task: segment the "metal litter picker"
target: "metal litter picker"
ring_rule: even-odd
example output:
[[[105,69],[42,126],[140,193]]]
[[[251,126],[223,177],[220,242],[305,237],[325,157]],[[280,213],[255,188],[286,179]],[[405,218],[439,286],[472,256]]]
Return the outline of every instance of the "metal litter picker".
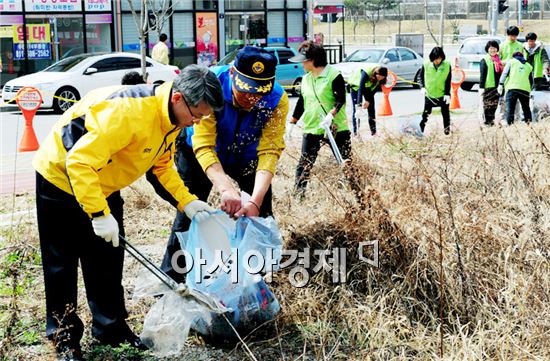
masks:
[[[123,236],[119,235],[120,243],[123,248],[134,258],[148,270],[153,274],[164,284],[171,290],[183,297],[192,299],[208,308],[209,311],[221,314],[231,311],[229,309],[206,293],[190,288],[184,284],[179,284],[175,281],[162,270],[155,265],[151,260],[144,255],[136,248],[126,240]]]
[[[330,129],[330,126],[328,126],[324,128],[334,154],[337,161],[339,165],[343,165],[344,162],[338,147],[337,146],[335,139]]]

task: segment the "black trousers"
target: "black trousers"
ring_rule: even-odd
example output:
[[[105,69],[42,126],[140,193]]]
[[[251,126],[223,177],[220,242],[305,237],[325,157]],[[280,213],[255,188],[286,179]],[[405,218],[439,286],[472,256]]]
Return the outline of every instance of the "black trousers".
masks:
[[[196,158],[192,149],[188,144],[181,142],[177,147],[175,155],[175,159],[178,171],[180,176],[191,193],[196,195],[199,199],[206,202],[212,189],[212,183],[206,175]],[[177,211],[161,266],[164,271],[178,283],[185,283],[185,274],[178,272],[175,264],[172,264],[172,259],[175,253],[181,250],[181,246],[175,232],[184,232],[189,230],[191,220],[183,213]],[[253,192],[255,180],[255,171],[240,169],[224,169],[227,174],[238,183],[239,187],[244,191],[250,194]],[[270,186],[264,197],[259,216],[264,217],[272,215],[272,190]],[[175,261],[178,267],[185,268],[185,261],[184,257],[177,257]]]
[[[425,97],[424,110],[422,114],[422,119],[420,125],[421,130],[423,133],[429,116],[432,112],[432,108],[436,107],[440,107],[443,119],[444,130],[445,134],[450,134],[450,124],[451,126],[450,117],[449,104],[446,104],[443,97],[437,99]]]
[[[308,134],[307,133],[303,135],[301,155],[296,171],[295,190],[303,192],[306,188],[310,177],[310,172],[316,160],[319,151],[323,143],[328,143],[328,139],[324,139],[324,135]],[[336,133],[335,140],[342,157],[345,161],[351,159],[351,150],[350,131],[341,131]]]
[[[36,178],[36,199],[38,226],[44,276],[46,298],[47,336],[57,344],[77,346],[82,336],[84,327],[76,312],[77,306],[77,276],[79,260],[85,285],[87,299],[92,315],[92,335],[103,342],[114,342],[131,332],[126,323],[127,313],[124,302],[124,291],[122,285],[122,277],[124,252],[121,247],[114,247],[103,239],[95,235],[91,222],[74,197],[53,185],[37,173]],[[107,200],[112,213],[119,225],[120,233],[124,236],[123,221],[123,201],[119,192],[115,192]]]
[[[497,88],[486,88],[484,93],[482,97],[483,101],[484,113],[484,121],[485,125],[494,125],[495,114],[499,104],[499,100],[500,96],[498,93]]]
[[[356,114],[355,104],[362,104],[362,100],[358,102],[358,91],[351,89],[350,92],[353,106],[352,109],[352,124],[353,134],[357,136],[360,126],[360,119],[356,118]],[[372,135],[376,135],[376,117],[374,96],[372,100],[369,104],[368,111],[369,123],[369,127]]]
[[[514,123],[514,118],[517,101],[519,100],[524,114],[524,121],[528,123],[532,122],[532,116],[530,106],[529,104],[530,100],[530,94],[524,91],[512,89],[506,92],[506,113],[507,123],[510,125]]]

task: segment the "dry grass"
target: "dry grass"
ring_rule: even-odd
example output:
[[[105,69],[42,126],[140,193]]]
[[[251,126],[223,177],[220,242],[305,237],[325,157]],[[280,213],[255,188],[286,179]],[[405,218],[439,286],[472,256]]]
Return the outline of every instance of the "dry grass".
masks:
[[[366,208],[359,207],[327,149],[323,149],[305,200],[299,203],[291,194],[298,144],[290,145],[283,158],[274,185],[276,215],[288,249],[347,247],[347,284],[332,284],[330,273],[323,271],[312,276],[308,286],[301,288],[293,287],[288,280],[288,269],[276,274],[272,286],[284,310],[276,322],[277,336],[267,341],[251,341],[252,350],[263,360],[279,359],[292,360],[304,353],[304,359],[340,360],[515,359],[546,360],[550,358],[550,206],[550,131],[547,122],[528,127],[522,124],[511,127],[458,132],[449,137],[435,136],[424,139],[393,137],[354,145],[359,181],[365,186]],[[16,336],[17,326],[7,335],[6,330],[14,313],[14,299],[19,321],[33,323],[28,327],[42,335],[44,311],[40,268],[33,257],[21,257],[17,267],[5,268],[7,256],[15,249],[22,254],[37,254],[37,234],[33,222],[22,222],[11,235],[3,229],[2,268],[10,271],[1,278],[2,286],[9,288],[14,279],[28,278],[17,297],[3,296],[0,300],[4,359],[43,359],[51,350],[43,338],[26,343]],[[149,186],[141,181],[125,192],[127,237],[159,261],[173,218],[173,211],[155,196]],[[357,245],[364,240],[380,240],[380,268],[375,268],[358,260]],[[127,258],[125,280],[129,300],[137,265]],[[133,327],[139,327],[147,307],[129,304]],[[242,352],[229,350],[209,359],[244,359]],[[11,198],[2,198],[2,207],[11,208]],[[82,294],[81,314],[89,321]],[[195,346],[200,342],[192,337],[189,342]]]

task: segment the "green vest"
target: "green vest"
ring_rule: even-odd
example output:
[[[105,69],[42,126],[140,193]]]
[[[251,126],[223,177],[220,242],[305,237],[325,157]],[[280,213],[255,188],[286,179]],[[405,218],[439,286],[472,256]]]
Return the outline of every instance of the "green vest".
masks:
[[[373,88],[379,83],[374,84],[370,81],[370,77],[372,74],[374,69],[379,66],[375,64],[370,64],[366,65],[362,64],[362,65],[355,69],[350,75],[347,82],[353,90],[357,91],[359,88],[362,72],[364,70],[367,75],[368,79],[365,85],[368,88]]]
[[[312,72],[308,72],[303,78],[301,85],[301,93],[304,103],[304,112],[301,118],[304,124],[304,133],[317,135],[324,134],[325,130],[321,128],[320,123],[325,116],[334,106],[335,102],[332,87],[332,81],[341,73],[328,64],[319,76],[314,77]],[[337,131],[349,130],[344,104],[334,118],[333,122],[337,127]]]
[[[531,89],[531,85],[529,80],[533,67],[528,63],[523,64],[516,59],[510,59],[510,68],[509,73],[504,86],[506,91],[514,89],[517,90],[522,90],[530,93]]]
[[[523,46],[521,42],[516,41],[512,43],[507,38],[507,40],[503,42],[500,46],[499,57],[500,55],[501,61],[505,62],[510,59],[511,59],[514,53],[517,52],[523,52]]]
[[[450,63],[446,60],[443,60],[437,69],[432,62],[428,61],[424,62],[424,78],[425,88],[429,97],[437,99],[442,98],[445,94],[445,83],[451,69]]]
[[[541,78],[543,77],[543,73],[542,52],[542,47],[539,47],[534,53],[533,63],[531,64],[533,68],[534,78]],[[524,55],[525,59],[529,60],[529,52],[526,50],[524,50]]]
[[[483,59],[484,59],[487,66],[487,74],[484,86],[485,89],[492,88],[496,88],[495,77],[494,64],[492,59],[490,55],[486,54]]]

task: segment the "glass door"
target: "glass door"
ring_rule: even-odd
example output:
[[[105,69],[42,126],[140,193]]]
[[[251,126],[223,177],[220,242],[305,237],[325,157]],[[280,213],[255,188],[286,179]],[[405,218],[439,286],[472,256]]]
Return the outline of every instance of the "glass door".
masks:
[[[234,12],[232,13],[226,13],[225,20],[225,32],[226,38],[225,45],[226,54],[245,45],[266,45],[267,31],[264,12]]]

